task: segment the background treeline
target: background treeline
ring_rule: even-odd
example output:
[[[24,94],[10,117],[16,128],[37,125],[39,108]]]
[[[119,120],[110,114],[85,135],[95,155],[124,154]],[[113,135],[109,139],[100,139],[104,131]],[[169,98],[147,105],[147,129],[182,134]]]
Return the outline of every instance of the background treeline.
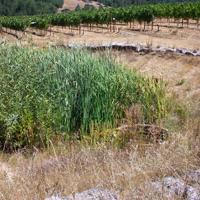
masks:
[[[8,16],[13,15],[34,15],[48,13],[53,13],[57,11],[57,8],[62,6],[63,4],[63,0],[0,0],[0,15]]]
[[[128,6],[133,4],[137,4],[152,3],[166,3],[185,2],[189,2],[193,1],[193,2],[196,0],[100,0],[98,1],[104,4],[104,5],[113,7]]]

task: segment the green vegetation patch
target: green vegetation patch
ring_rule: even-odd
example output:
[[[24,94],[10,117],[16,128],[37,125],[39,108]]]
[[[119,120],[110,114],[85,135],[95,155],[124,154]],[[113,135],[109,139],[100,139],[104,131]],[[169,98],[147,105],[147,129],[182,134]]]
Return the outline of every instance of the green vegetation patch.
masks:
[[[0,15],[6,16],[21,15],[35,15],[49,13],[53,13],[57,12],[58,7],[62,7],[63,3],[63,0],[0,0]]]
[[[108,56],[97,56],[85,50],[69,50],[58,48],[38,49],[17,47],[17,46],[2,45],[0,48],[0,84],[1,88],[0,93],[0,148],[11,149],[20,148],[26,146],[47,146],[52,139],[59,138],[70,138],[76,133],[81,137],[86,134],[90,134],[91,129],[100,129],[104,127],[114,127],[120,124],[125,115],[125,111],[131,106],[136,104],[141,106],[143,113],[143,119],[142,123],[155,123],[164,118],[168,112],[168,103],[164,88],[164,84],[157,80],[153,80],[145,78],[135,72],[124,68],[117,64]]]
[[[9,16],[0,17],[0,27],[7,28],[19,31],[25,31],[27,28],[32,27],[40,29],[47,29],[51,26],[60,26],[64,27],[66,26],[70,27],[72,26],[77,27],[83,24],[89,25],[94,24],[104,24],[111,25],[114,19],[115,22],[132,22],[136,21],[140,23],[148,23],[153,22],[155,18],[165,18],[169,19],[171,18],[188,20],[188,26],[189,24],[189,19],[197,20],[198,24],[200,17],[200,2],[194,3],[176,3],[154,4],[150,4],[144,5],[115,8],[106,8],[98,9],[80,10],[71,12],[52,14],[29,16]]]

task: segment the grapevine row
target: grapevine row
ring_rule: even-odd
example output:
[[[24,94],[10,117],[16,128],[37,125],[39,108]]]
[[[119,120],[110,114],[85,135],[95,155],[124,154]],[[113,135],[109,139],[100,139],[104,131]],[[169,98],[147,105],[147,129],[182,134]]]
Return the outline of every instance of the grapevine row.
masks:
[[[155,18],[179,19],[190,20],[188,19],[199,20],[200,18],[200,3],[198,2],[196,3],[192,3],[160,4],[144,5],[127,7],[123,8],[104,8],[97,10],[85,10],[75,11],[50,15],[34,16],[20,16],[4,17],[0,17],[0,27],[8,28],[19,31],[24,31],[30,27],[46,30],[50,26],[73,26],[77,27],[81,24],[110,24],[114,21],[121,22],[131,22],[136,21],[140,23],[144,22],[148,23],[152,22]]]

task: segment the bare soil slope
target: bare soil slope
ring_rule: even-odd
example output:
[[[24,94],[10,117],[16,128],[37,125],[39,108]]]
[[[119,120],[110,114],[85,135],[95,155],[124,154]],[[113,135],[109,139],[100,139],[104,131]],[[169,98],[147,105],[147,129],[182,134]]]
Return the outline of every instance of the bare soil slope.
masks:
[[[62,8],[58,10],[60,11],[67,10],[65,9],[70,10],[74,10],[79,4],[80,8],[82,8],[86,5],[84,4],[88,4],[91,5],[95,7],[99,7],[100,4],[99,3],[95,1],[91,1],[77,0],[64,0],[64,3]]]

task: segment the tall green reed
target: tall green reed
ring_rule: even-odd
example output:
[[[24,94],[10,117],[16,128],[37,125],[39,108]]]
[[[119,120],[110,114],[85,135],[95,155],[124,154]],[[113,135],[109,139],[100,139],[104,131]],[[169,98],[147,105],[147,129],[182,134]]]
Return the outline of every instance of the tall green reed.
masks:
[[[57,48],[38,49],[17,47],[17,46],[2,45],[0,48],[0,94],[0,144],[1,148],[17,148],[27,146],[44,146],[48,145],[49,141],[58,137],[67,138],[72,136],[77,132],[80,138],[84,134],[89,134],[92,126],[93,129],[107,126],[112,127],[120,123],[125,114],[125,110],[134,104],[140,104],[143,110],[144,118],[142,123],[154,123],[165,117],[168,111],[167,102],[163,83],[154,81],[143,77],[135,72],[126,69],[115,63],[109,56],[97,56],[85,50],[69,50]]]

